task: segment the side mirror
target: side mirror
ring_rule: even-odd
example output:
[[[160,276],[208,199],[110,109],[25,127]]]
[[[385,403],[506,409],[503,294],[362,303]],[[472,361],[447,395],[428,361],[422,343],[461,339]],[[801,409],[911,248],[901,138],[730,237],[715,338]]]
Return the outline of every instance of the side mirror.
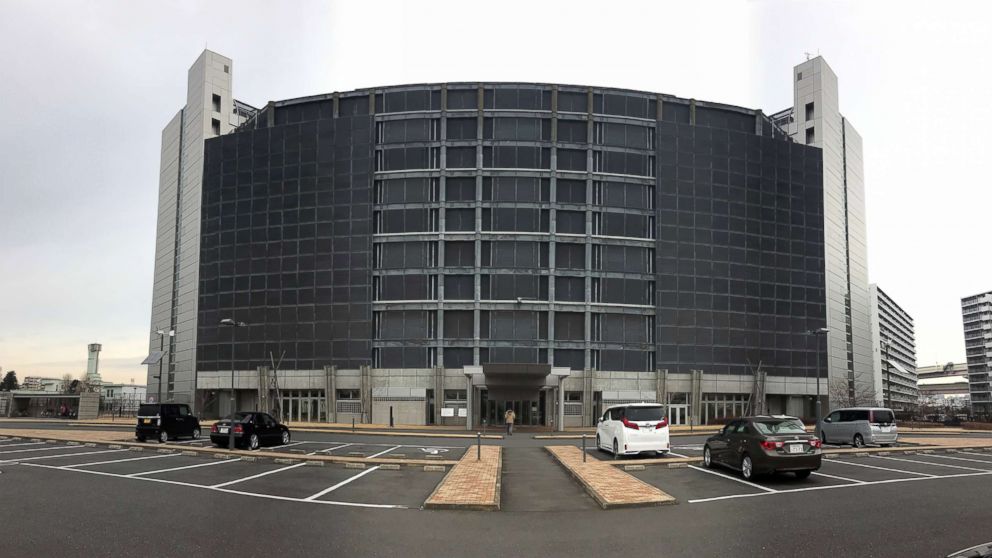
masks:
[[[822,420],[827,423],[831,423],[832,421],[833,420],[829,417],[827,417]]]

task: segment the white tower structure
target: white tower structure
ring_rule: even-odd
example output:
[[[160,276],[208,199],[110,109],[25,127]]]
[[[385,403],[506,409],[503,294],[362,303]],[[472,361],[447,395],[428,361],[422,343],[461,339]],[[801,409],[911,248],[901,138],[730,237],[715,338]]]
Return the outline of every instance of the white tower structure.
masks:
[[[102,348],[101,344],[94,343],[88,345],[88,361],[85,379],[90,385],[99,386],[102,382],[99,372],[99,354]]]

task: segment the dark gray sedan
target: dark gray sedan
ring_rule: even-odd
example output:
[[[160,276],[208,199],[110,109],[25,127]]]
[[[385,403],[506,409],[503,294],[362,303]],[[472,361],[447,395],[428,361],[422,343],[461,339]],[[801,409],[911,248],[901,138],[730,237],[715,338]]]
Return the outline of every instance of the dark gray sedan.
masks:
[[[794,417],[776,415],[748,417],[734,420],[726,425],[721,432],[709,438],[705,443],[703,462],[706,467],[720,465],[741,471],[744,478],[749,480],[758,475],[780,472],[793,472],[797,478],[804,479],[820,468],[822,461],[822,443],[816,436],[807,433],[801,421]]]

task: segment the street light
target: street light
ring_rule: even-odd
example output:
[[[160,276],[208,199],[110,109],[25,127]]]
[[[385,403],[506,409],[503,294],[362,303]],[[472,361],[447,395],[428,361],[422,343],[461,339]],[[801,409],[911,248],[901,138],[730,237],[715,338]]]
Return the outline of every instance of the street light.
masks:
[[[159,335],[160,339],[160,353],[162,353],[159,358],[159,373],[157,377],[158,379],[158,402],[162,403],[162,369],[164,358],[164,339],[167,334],[170,338],[175,336],[175,330],[170,330],[167,332],[163,330],[157,330],[155,333]]]
[[[887,408],[892,409],[891,384],[889,354],[889,350],[891,343],[891,339],[888,337],[883,337],[881,342],[884,349],[885,361],[885,384],[883,387],[883,396],[887,401]]]
[[[820,346],[819,341],[817,341],[817,349],[816,384],[815,418],[818,423],[821,416],[820,378],[819,352]],[[824,337],[829,333],[829,329],[825,327],[822,327],[815,330],[810,330],[805,332],[805,335],[811,335],[819,337]]]
[[[242,327],[246,327],[248,324],[242,321],[236,321],[231,318],[223,318],[218,325],[232,327],[231,348],[232,353],[231,356],[232,360],[231,371],[231,417],[230,424],[228,428],[229,437],[228,441],[229,449],[233,450],[235,445],[234,440],[234,418],[236,402],[235,387],[234,381],[235,373],[235,362],[234,358],[235,346],[235,336],[233,328]]]

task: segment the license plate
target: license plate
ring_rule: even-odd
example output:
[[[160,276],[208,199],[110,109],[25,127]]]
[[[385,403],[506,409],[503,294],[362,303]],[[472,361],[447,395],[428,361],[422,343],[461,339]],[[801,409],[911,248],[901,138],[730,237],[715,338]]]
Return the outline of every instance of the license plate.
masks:
[[[805,452],[803,444],[790,444],[788,447],[788,453],[793,454],[803,453]]]
[[[891,431],[891,427],[886,426],[882,426],[884,427],[881,427],[881,432],[883,432],[887,433]]]
[[[143,419],[143,423],[146,424],[151,424],[151,419],[145,418],[147,419]]]
[[[224,434],[228,433],[228,427],[220,427],[219,430],[220,433]]]

